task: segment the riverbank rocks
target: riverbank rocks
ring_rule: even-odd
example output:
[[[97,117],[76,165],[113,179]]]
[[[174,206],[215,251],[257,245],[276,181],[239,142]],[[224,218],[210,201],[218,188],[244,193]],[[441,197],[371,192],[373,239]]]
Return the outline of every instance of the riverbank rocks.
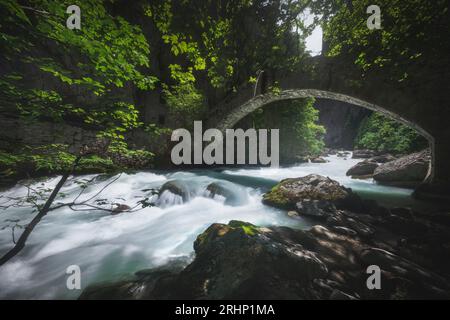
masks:
[[[294,157],[293,162],[293,163],[297,163],[297,164],[301,163],[305,163],[309,162],[309,156],[302,155],[298,155]]]
[[[199,235],[194,245],[196,256],[195,261],[183,271],[176,280],[177,288],[171,298],[192,299],[318,299],[313,280],[325,278],[329,271],[325,263],[318,258],[315,253],[303,246],[302,242],[312,248],[315,241],[311,235],[305,232],[283,227],[260,228],[244,222],[232,221],[228,225],[222,224],[213,224],[206,231]]]
[[[390,285],[397,285],[401,286],[401,292],[395,293],[417,298],[424,296],[430,299],[448,297],[450,288],[446,280],[433,272],[422,267],[410,261],[385,250],[378,248],[367,248],[362,251],[360,257],[362,261],[365,265],[375,265],[384,271],[384,278],[390,282]]]
[[[326,218],[331,215],[333,215],[336,209],[332,202],[327,200],[318,200],[304,199],[296,203],[296,213],[300,215],[304,215],[316,218]]]
[[[90,285],[84,289],[78,299],[81,300],[128,300],[151,299],[157,299],[159,294],[159,288],[177,276],[192,260],[190,257],[179,257],[181,258],[172,259],[166,264],[160,267],[141,270],[118,281],[111,281],[101,282]]]
[[[377,162],[370,160],[365,160],[363,161],[358,163],[349,169],[346,173],[347,176],[351,176],[353,178],[367,178],[372,177],[373,174],[375,170],[378,166]]]
[[[411,154],[383,164],[375,169],[373,177],[378,183],[398,186],[413,187],[423,182],[428,172],[430,164],[430,154],[429,150],[423,150],[423,151]]]
[[[328,271],[324,263],[312,252],[304,248],[300,245],[289,242],[292,230],[260,228],[248,223],[237,221],[231,221],[228,225],[222,224],[213,224],[204,232],[198,236],[194,244],[196,258],[176,279],[177,287],[170,297],[186,299],[246,299],[250,298],[263,299],[279,298],[286,299],[314,298],[311,288],[313,279],[324,277]]]
[[[317,210],[316,216],[322,216],[327,211],[331,210],[334,206],[338,208],[351,208],[357,211],[361,208],[361,199],[349,189],[341,185],[336,181],[324,176],[311,174],[304,177],[284,179],[263,196],[263,202],[264,204],[287,210],[296,210],[301,214],[307,214],[311,215],[313,210]]]
[[[384,163],[396,160],[396,157],[395,157],[390,154],[384,154],[382,155],[378,155],[370,158],[369,160],[373,162],[380,163]]]
[[[356,150],[356,156],[353,156],[353,158],[368,158],[358,163],[349,169],[345,175],[350,176],[355,179],[363,179],[372,178],[375,171],[379,166],[381,164],[396,160],[396,158],[389,154],[371,156],[376,153],[369,150]]]
[[[311,158],[310,161],[312,163],[327,163],[328,161],[322,157],[313,157],[315,158]]]
[[[363,214],[341,211],[332,219],[327,219],[326,225],[315,225],[309,231],[276,226],[260,227],[243,221],[231,221],[227,224],[214,223],[198,236],[194,244],[195,257],[190,264],[177,271],[164,268],[137,272],[132,279],[108,284],[92,285],[85,289],[79,298],[86,299],[285,299],[422,299],[427,298],[446,299],[450,298],[450,287],[448,278],[435,271],[435,260],[429,260],[430,249],[411,252],[408,240],[400,241],[401,245],[395,245],[397,239],[402,239],[379,226],[367,237],[361,236],[360,229],[372,223],[370,229],[377,223],[377,219]],[[368,276],[367,268],[372,265],[379,267],[382,287],[378,290],[369,290],[366,284]],[[448,260],[447,255],[440,253],[441,258]],[[348,228],[340,224],[350,225],[352,219],[353,225]],[[442,267],[442,272],[446,275],[447,269]],[[441,231],[448,235],[448,228]]]
[[[346,151],[338,151],[336,155],[338,156],[336,157],[347,158],[350,154],[350,152]]]
[[[338,150],[331,148],[325,148],[327,147],[323,148],[322,153],[321,151],[321,156],[323,156],[336,155],[338,151]]]
[[[177,275],[168,272],[158,273],[147,272],[146,277],[108,285],[107,291],[114,293],[113,298],[132,299],[317,299],[318,297],[314,288],[314,280],[326,277],[328,270],[326,266],[314,253],[296,242],[296,238],[305,238],[305,242],[314,241],[311,236],[303,232],[281,227],[267,228],[261,228],[245,222],[231,220],[229,224],[213,224],[198,236],[194,244],[195,260]],[[90,286],[82,293],[81,298],[86,299],[102,298],[105,291],[97,286]]]
[[[352,158],[356,159],[367,158],[371,158],[377,155],[375,151],[367,149],[357,149],[353,151]]]

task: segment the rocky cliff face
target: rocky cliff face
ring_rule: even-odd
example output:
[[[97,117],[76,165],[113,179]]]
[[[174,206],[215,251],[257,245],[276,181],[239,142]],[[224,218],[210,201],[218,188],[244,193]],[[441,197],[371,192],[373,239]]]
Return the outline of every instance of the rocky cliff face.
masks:
[[[325,137],[325,143],[327,147],[338,148],[352,149],[354,140],[357,134],[361,121],[366,117],[371,114],[372,111],[356,106],[342,102],[323,99],[316,99],[315,107],[320,111],[319,120],[320,124],[324,126],[327,130]]]
[[[26,146],[37,147],[42,145],[55,144],[66,144],[76,150],[83,144],[90,143],[96,139],[96,132],[91,129],[82,127],[78,125],[72,125],[62,122],[58,123],[49,121],[27,121],[18,117],[10,116],[2,116],[0,119],[0,127],[2,128],[0,136],[0,150],[14,150],[19,146]]]

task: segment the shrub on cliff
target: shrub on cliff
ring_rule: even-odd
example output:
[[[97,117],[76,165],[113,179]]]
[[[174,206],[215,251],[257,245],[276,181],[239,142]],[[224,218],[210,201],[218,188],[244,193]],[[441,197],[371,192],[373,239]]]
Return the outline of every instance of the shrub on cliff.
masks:
[[[378,151],[400,153],[409,153],[421,150],[427,147],[427,140],[413,129],[403,124],[388,118],[379,113],[374,113],[362,121],[355,143],[355,148],[370,149]]]

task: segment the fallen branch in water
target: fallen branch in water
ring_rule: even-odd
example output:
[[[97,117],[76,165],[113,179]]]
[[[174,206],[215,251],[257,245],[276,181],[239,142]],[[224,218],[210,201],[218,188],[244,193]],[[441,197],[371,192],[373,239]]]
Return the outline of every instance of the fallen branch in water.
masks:
[[[31,196],[31,191],[42,196],[41,192],[30,187],[32,186],[27,186],[27,196],[24,198],[8,198],[9,200],[5,203],[1,203],[1,208],[6,209],[10,207],[17,207],[23,204],[30,204],[37,209],[38,214],[24,227],[24,230],[16,242],[15,240],[14,225],[12,232],[14,247],[0,258],[0,267],[18,254],[24,247],[28,238],[36,226],[48,212],[66,206],[72,208],[79,205],[88,205],[87,202],[95,198],[110,185],[118,179],[120,175],[109,183],[93,196],[79,203],[74,203],[81,195],[85,189],[84,187],[73,202],[61,204],[51,207],[51,206],[58,195],[61,189],[69,177],[75,170],[83,156],[94,153],[100,153],[107,148],[107,144],[101,142],[90,147],[87,146],[83,146],[73,163],[71,169],[65,172],[42,207],[37,202],[36,196]],[[12,200],[16,200],[18,202],[11,204],[7,203]],[[110,212],[115,212],[111,208]]]
[[[120,178],[121,174],[117,175],[114,179],[110,181],[92,196],[82,201],[78,201],[81,196],[85,191],[87,187],[83,187],[82,189],[72,202],[58,204],[52,207],[50,207],[62,187],[69,177],[70,173],[66,173],[59,181],[46,202],[41,209],[40,206],[35,200],[32,201],[34,206],[38,209],[38,213],[32,221],[28,225],[24,226],[16,224],[12,226],[12,238],[15,246],[0,259],[0,266],[6,263],[23,249],[29,236],[37,225],[45,215],[52,211],[65,207],[67,207],[74,211],[94,211],[92,210],[105,211],[114,214],[129,212],[136,212],[150,206],[154,206],[154,203],[150,202],[148,197],[137,202],[132,208],[125,205],[116,203],[109,203],[112,208],[107,208],[89,203],[99,196],[103,191]],[[16,242],[14,230],[15,232],[16,227],[24,228],[23,232]],[[15,207],[21,207],[15,204],[13,205],[4,206],[4,208]],[[20,199],[21,204],[31,202],[26,200]],[[74,163],[74,169],[80,160],[80,159]],[[96,178],[92,178],[89,182],[91,182]],[[29,191],[26,196],[30,196]],[[113,208],[114,204],[118,207]],[[16,200],[19,198],[10,198]],[[29,186],[26,187],[30,190]]]
[[[72,172],[76,167],[81,159],[81,155],[76,158],[73,164],[72,170],[64,174],[59,181],[42,208],[38,210],[38,214],[34,217],[30,223],[25,227],[23,232],[15,244],[13,248],[0,258],[0,266],[4,264],[19,253],[24,247],[29,236],[36,226],[46,214],[50,211],[50,207],[60,190]]]

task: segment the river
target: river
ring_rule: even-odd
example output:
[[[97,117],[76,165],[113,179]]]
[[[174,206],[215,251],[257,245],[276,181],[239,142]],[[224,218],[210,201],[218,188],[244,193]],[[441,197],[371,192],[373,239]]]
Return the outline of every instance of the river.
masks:
[[[329,162],[320,164],[307,163],[291,167],[267,168],[197,170],[178,172],[140,172],[101,179],[86,189],[79,200],[86,199],[94,195],[111,180],[118,178],[97,197],[131,205],[149,194],[149,189],[161,187],[165,182],[173,180],[189,189],[189,200],[183,204],[181,197],[165,192],[158,201],[158,206],[148,207],[141,210],[114,215],[99,210],[74,211],[66,207],[51,212],[36,227],[23,251],[11,261],[0,268],[0,299],[74,299],[82,291],[66,289],[66,268],[70,265],[80,266],[82,289],[94,282],[113,280],[129,277],[133,272],[162,265],[174,259],[185,257],[187,262],[192,258],[194,241],[197,235],[212,223],[217,222],[227,223],[231,220],[242,220],[258,225],[282,225],[297,228],[309,228],[314,223],[307,219],[291,219],[282,211],[261,204],[262,194],[281,179],[302,176],[312,173],[328,176],[351,188],[365,198],[377,199],[387,206],[408,205],[421,206],[411,198],[412,190],[378,185],[371,180],[355,180],[346,176],[344,172],[361,160],[328,156]],[[0,254],[4,254],[13,244],[12,240],[11,223],[24,224],[34,216],[30,208],[14,208],[0,211]],[[69,202],[78,195],[80,188],[76,181],[93,178],[93,174],[70,180],[63,189],[65,197],[59,201]],[[219,195],[212,199],[207,196],[206,187],[213,182],[218,183],[232,195],[227,201]],[[19,185],[2,193],[3,198],[25,196],[27,189]],[[32,188],[50,188],[56,184],[58,177],[33,183]],[[22,230],[16,229],[16,239]]]

